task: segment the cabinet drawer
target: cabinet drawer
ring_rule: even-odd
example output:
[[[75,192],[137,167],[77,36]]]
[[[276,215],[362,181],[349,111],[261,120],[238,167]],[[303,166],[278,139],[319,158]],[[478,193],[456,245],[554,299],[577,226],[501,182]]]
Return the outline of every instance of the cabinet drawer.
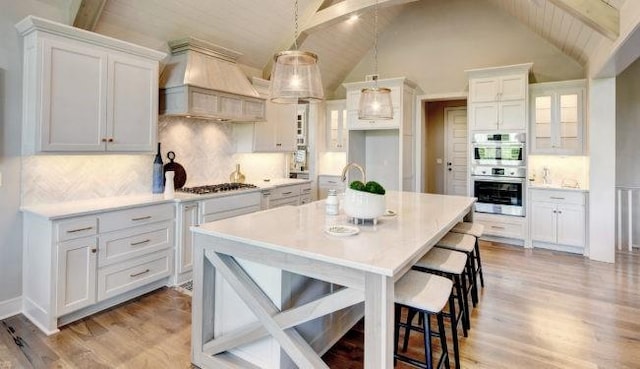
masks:
[[[156,205],[111,212],[99,215],[100,232],[103,233],[156,222],[168,220],[172,220],[174,217],[174,205],[169,203],[166,204]]]
[[[530,189],[531,197],[531,201],[537,201],[552,202],[562,204],[585,205],[585,194],[581,192],[577,192],[556,190],[546,190]]]
[[[283,186],[277,187],[271,191],[271,201],[277,200],[279,199],[297,196],[301,195],[301,189],[299,185],[289,185],[287,186]]]
[[[216,213],[221,213],[243,208],[255,207],[260,208],[261,198],[262,197],[261,192],[255,190],[255,192],[236,194],[205,200],[201,202],[201,209],[203,216]]]
[[[319,187],[328,188],[336,188],[336,189],[345,187],[345,182],[342,182],[341,178],[340,176],[336,176],[320,175],[318,178],[318,185]]]
[[[297,206],[299,203],[299,197],[289,197],[287,198],[282,198],[275,200],[271,200],[270,203],[270,208],[274,208],[282,206],[290,205],[291,206]]]
[[[300,194],[301,196],[305,196],[310,195],[312,190],[311,183],[304,183],[306,184],[299,185],[300,189]]]
[[[525,237],[525,223],[524,218],[478,213],[474,213],[474,222],[484,225],[484,235],[518,239],[523,240]]]
[[[98,219],[94,216],[88,216],[86,217],[75,218],[58,222],[55,227],[57,235],[56,240],[60,242],[97,234],[98,224]]]
[[[105,267],[98,270],[98,300],[101,301],[142,286],[168,276],[171,274],[172,259],[170,250],[165,250],[126,262]]]
[[[167,221],[159,223],[155,223],[113,232],[106,234],[100,236],[98,263],[100,267],[129,260],[133,258],[141,256],[171,247],[173,244],[172,230],[173,222]]]

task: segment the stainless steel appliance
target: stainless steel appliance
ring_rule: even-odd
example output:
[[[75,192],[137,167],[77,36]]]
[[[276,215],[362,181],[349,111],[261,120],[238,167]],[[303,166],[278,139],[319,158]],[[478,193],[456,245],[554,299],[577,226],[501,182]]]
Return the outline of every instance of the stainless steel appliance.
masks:
[[[477,133],[473,135],[472,144],[472,165],[478,165],[485,166],[489,165],[502,166],[526,166],[526,158],[525,133]]]
[[[257,188],[258,187],[252,184],[240,183],[221,183],[223,184],[207,185],[192,187],[184,187],[176,191],[200,195],[222,192],[234,191]]]
[[[524,133],[475,133],[472,140],[471,183],[474,197],[478,198],[475,207],[476,212],[499,214],[517,216],[525,216],[526,185],[526,142]]]

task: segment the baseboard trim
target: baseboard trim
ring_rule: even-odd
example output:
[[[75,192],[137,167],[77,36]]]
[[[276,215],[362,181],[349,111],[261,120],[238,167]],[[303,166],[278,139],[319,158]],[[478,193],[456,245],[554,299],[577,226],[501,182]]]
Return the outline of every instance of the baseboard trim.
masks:
[[[22,309],[22,296],[0,302],[0,320],[16,315],[20,314]]]

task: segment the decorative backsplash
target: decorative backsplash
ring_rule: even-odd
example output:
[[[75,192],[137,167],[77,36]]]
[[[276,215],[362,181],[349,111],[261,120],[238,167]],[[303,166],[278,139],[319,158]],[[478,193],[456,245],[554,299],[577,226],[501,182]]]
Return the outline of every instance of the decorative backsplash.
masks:
[[[151,183],[153,154],[135,155],[97,155],[44,155],[26,156],[22,158],[22,205],[29,205],[91,199],[105,197],[151,193]],[[230,173],[234,171],[236,162],[241,164],[241,170],[249,183],[256,183],[266,178],[283,178],[286,174],[286,154],[236,154],[233,139],[233,123],[215,122],[204,120],[175,117],[159,117],[159,137],[163,162],[168,163],[167,152],[174,151],[176,155],[175,161],[181,164],[185,169],[188,177],[185,186],[228,182]]]
[[[578,182],[580,188],[589,189],[589,158],[585,156],[554,156],[530,155],[528,160],[529,172],[529,179],[535,172],[535,181],[539,183],[543,181],[543,168],[546,167],[550,170],[551,183],[561,185],[564,180],[574,180]]]

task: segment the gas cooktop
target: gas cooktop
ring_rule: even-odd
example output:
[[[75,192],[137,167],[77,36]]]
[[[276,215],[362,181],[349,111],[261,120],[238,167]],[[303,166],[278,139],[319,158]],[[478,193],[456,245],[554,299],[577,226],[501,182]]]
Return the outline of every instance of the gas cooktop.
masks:
[[[257,186],[252,184],[238,183],[223,183],[221,184],[207,185],[192,187],[184,187],[178,190],[182,192],[201,195],[213,193],[235,191],[249,189],[257,188]]]

